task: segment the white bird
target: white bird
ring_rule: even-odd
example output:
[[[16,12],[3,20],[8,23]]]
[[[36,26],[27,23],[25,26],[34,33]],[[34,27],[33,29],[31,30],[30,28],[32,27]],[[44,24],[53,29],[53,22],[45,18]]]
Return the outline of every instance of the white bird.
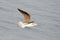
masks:
[[[35,23],[35,22],[30,20],[30,15],[26,12],[20,9],[18,9],[19,13],[20,11],[21,13],[24,17],[24,22],[18,22],[18,26],[23,28],[28,27],[32,27],[37,25],[37,23]]]

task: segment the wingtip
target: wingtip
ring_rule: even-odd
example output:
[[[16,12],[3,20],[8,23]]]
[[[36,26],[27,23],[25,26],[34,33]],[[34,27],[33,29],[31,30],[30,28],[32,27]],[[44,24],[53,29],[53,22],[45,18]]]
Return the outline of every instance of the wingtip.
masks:
[[[16,9],[21,10],[19,8]]]
[[[18,11],[23,12],[23,10],[22,10],[18,8],[17,7]]]

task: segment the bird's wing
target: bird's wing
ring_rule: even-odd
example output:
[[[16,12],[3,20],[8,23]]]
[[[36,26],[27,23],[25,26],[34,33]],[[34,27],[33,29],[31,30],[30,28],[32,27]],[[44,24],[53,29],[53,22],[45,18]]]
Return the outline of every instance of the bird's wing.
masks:
[[[26,12],[20,9],[18,9],[19,13],[20,11],[24,17],[24,22],[28,23],[29,21],[30,23],[30,15]]]

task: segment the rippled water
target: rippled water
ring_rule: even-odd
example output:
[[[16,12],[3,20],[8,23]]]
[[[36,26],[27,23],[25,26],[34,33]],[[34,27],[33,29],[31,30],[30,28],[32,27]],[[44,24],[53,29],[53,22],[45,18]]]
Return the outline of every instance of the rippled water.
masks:
[[[0,40],[60,40],[60,0],[0,0]],[[18,22],[23,20],[23,16],[19,14],[18,10],[16,9],[18,8],[22,9],[28,12],[28,14],[29,12],[32,17],[31,19],[37,22],[38,24],[39,25],[35,27],[22,29],[23,28],[18,28],[17,25]]]

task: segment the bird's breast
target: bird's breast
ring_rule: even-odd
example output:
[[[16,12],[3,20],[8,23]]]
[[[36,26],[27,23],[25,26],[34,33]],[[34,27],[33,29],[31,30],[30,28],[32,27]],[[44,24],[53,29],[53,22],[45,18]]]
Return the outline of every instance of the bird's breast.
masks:
[[[18,23],[19,27],[25,28],[26,27],[32,27],[38,25],[35,23],[31,23],[27,24],[27,23],[20,22]]]

